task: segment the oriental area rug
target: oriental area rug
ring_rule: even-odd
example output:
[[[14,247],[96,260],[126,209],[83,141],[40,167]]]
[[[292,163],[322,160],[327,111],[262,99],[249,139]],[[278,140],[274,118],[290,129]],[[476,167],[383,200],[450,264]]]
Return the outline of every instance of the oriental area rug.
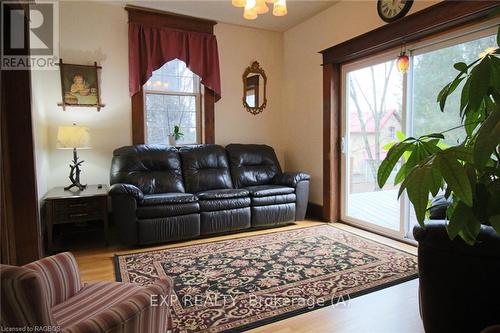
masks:
[[[241,331],[252,328],[326,306],[347,305],[351,298],[406,281],[417,277],[417,257],[396,249],[328,225],[322,225],[298,229],[154,251],[115,256],[116,280],[147,285],[159,279],[171,279],[174,293],[170,296],[173,333]]]

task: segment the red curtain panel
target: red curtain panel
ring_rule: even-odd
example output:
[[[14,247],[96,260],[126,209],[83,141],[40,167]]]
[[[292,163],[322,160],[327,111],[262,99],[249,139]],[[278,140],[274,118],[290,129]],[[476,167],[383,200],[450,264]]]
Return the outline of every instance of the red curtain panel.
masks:
[[[129,22],[129,84],[130,96],[135,95],[152,75],[153,71],[161,67],[167,62],[177,58],[185,62],[188,68],[200,77],[203,85],[214,92],[216,102],[221,98],[220,75],[217,42],[216,38],[213,34],[198,32],[185,31],[168,28],[149,26],[139,23]]]

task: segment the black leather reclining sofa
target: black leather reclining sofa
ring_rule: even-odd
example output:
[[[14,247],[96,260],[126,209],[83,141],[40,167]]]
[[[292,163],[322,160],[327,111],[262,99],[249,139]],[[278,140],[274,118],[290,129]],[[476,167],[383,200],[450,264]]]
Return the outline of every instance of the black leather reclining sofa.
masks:
[[[273,148],[265,145],[239,144],[231,144],[224,148],[218,145],[200,145],[183,147],[179,149],[170,146],[154,145],[140,145],[123,147],[115,150],[113,156],[110,181],[112,185],[109,192],[112,200],[112,212],[122,243],[138,245],[189,239],[204,235],[227,232],[257,227],[275,226],[305,219],[308,197],[310,176],[304,173],[282,173]]]

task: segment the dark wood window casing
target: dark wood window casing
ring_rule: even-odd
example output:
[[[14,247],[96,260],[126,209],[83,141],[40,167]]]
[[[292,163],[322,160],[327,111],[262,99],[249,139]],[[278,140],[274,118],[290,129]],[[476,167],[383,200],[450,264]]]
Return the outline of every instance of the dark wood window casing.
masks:
[[[154,26],[189,31],[213,34],[215,26],[218,22],[178,14],[154,10],[133,6],[128,6],[124,8],[128,11],[129,16],[129,20]],[[213,92],[205,87],[203,91],[203,106],[202,111],[203,117],[202,131],[203,135],[202,139],[204,143],[215,143],[215,96]],[[132,140],[133,144],[145,144],[144,100],[144,92],[142,90],[131,97],[132,117]]]
[[[460,1],[446,0],[437,4],[344,42],[321,51],[323,59],[323,181],[323,217],[325,221],[335,222],[340,220],[340,200],[341,196],[340,179],[342,106],[340,102],[342,94],[341,79],[341,66],[346,63],[368,57],[399,46],[405,43],[415,42],[470,24],[475,24],[491,18],[495,9],[500,7],[500,1]]]

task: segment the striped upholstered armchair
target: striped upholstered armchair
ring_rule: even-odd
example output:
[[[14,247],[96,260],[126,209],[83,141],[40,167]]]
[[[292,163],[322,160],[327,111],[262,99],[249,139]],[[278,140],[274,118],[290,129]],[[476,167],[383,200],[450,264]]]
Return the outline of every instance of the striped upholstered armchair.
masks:
[[[21,267],[0,265],[1,289],[1,327],[46,327],[44,332],[86,333],[95,332],[160,333],[167,332],[170,326],[169,306],[152,306],[151,295],[162,295],[164,300],[170,297],[171,285],[167,280],[161,280],[154,284],[146,287],[128,283],[108,282],[86,283],[81,282],[78,268],[75,259],[71,253],[66,252],[42,259]]]

